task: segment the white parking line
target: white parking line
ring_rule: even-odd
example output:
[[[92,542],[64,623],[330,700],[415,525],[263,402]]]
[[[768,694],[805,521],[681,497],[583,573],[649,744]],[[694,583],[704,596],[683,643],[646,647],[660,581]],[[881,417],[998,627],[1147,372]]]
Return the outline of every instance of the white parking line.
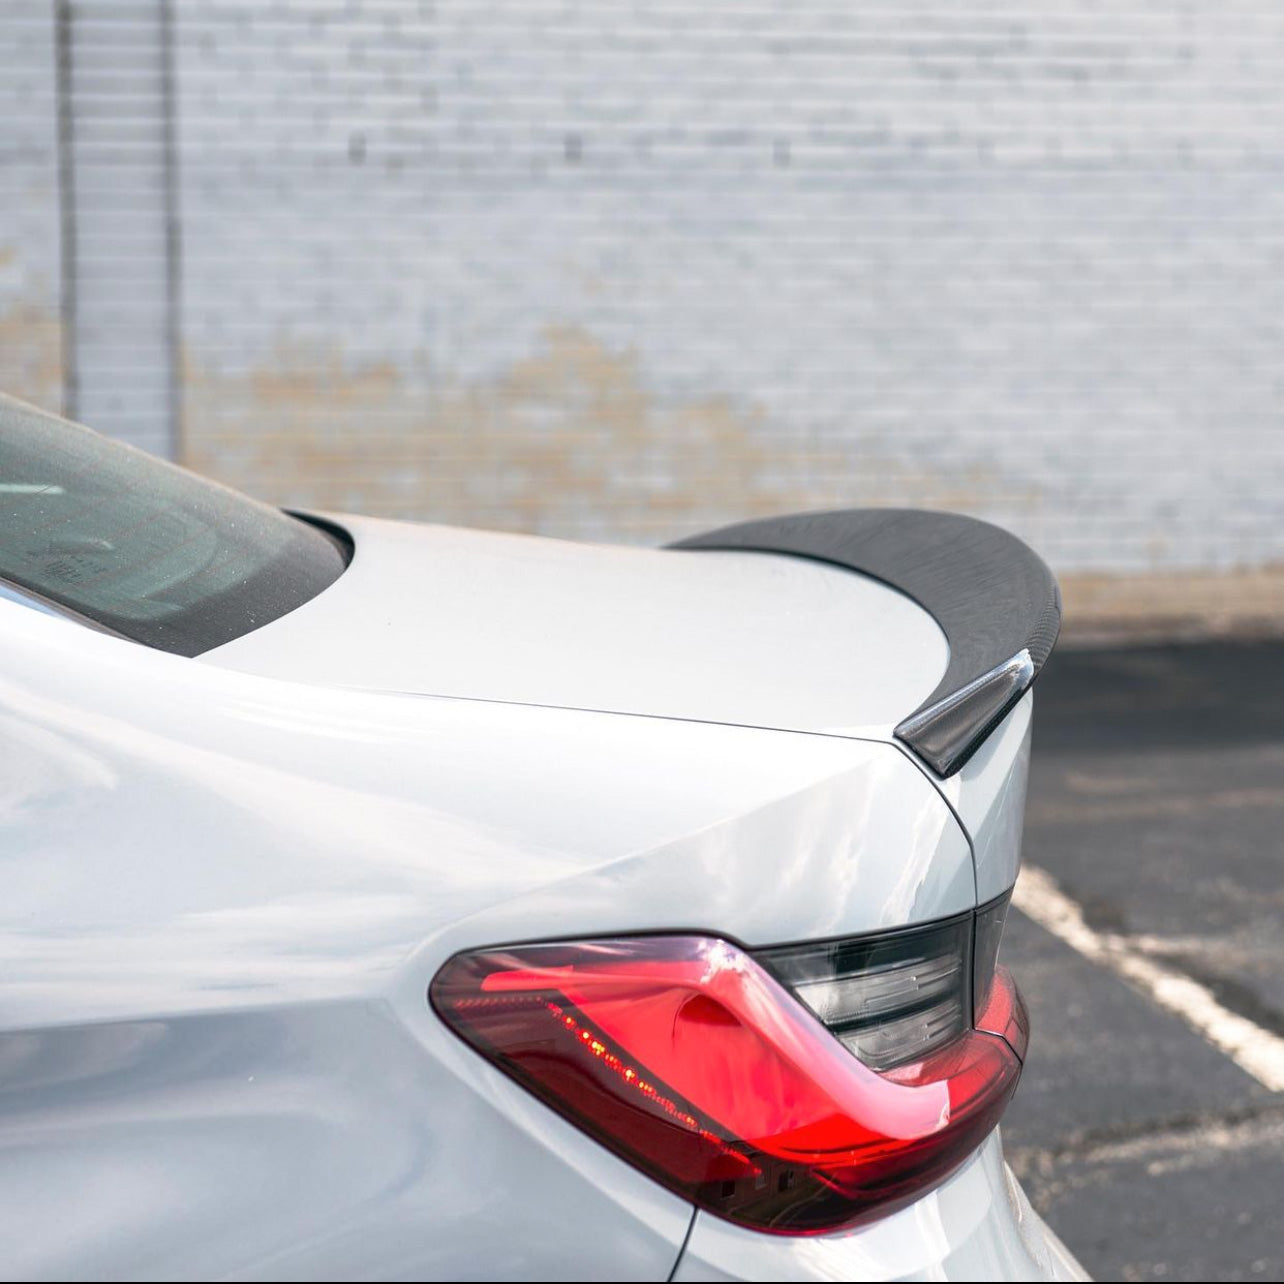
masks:
[[[1045,871],[1025,865],[1017,883],[1012,904],[1087,959],[1107,967],[1159,1005],[1178,1016],[1271,1091],[1284,1091],[1284,1039],[1223,1006],[1207,987],[1145,955],[1128,936],[1096,931],[1085,922],[1081,909]]]

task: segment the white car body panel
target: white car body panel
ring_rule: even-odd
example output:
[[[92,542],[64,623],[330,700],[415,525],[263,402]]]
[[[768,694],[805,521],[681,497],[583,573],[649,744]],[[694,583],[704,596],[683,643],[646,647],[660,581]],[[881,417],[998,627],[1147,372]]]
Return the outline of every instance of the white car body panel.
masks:
[[[691,552],[599,546],[535,537],[343,516],[334,519],[354,534],[357,552],[349,569],[332,587],[298,610],[200,657],[211,665],[323,685],[636,714],[880,740],[896,745],[893,728],[935,686],[949,657],[944,635],[928,613],[895,589],[848,570],[796,557],[744,552]],[[971,760],[944,782],[905,749],[905,755],[953,806],[974,847],[977,891],[981,904],[1009,890],[1018,873],[1033,697],[1027,693]]]
[[[601,546],[536,537],[341,516],[334,519],[354,534],[354,560],[339,581],[303,607],[202,656],[203,662],[305,682],[882,738],[929,694],[946,669],[949,646],[934,619],[903,593],[864,576],[803,558],[732,552],[698,552]]]
[[[910,1206],[869,1225],[846,1233],[812,1237],[763,1237],[700,1211],[673,1280],[677,1281],[902,1280],[1087,1280],[1081,1267],[1036,1214],[1003,1161],[997,1130],[971,1159],[945,1183]]]
[[[463,700],[406,697],[272,680],[158,653],[9,602],[0,602],[0,715],[9,747],[0,769],[6,895],[0,903],[4,1070],[0,1116],[0,1230],[6,1278],[54,1278],[86,1272],[156,1278],[211,1276],[596,1276],[604,1267],[591,1244],[610,1242],[612,1275],[664,1278],[677,1261],[692,1209],[586,1138],[456,1040],[429,1010],[425,990],[437,967],[456,950],[504,941],[691,925],[757,943],[902,926],[975,904],[970,846],[939,793],[899,749],[868,741]]]
[[[1031,747],[1033,693],[1027,692],[971,759],[958,772],[944,780],[929,773],[930,779],[950,804],[972,842],[975,862],[978,902],[982,904],[1008,891],[1014,885],[1020,866],[1021,843]]]
[[[1033,680],[1054,645],[1061,610],[1054,576],[1011,534],[964,516],[891,509],[788,515],[708,532],[683,551],[624,549],[354,518],[299,520],[0,395],[0,851],[0,1276],[7,1278],[1072,1278],[1078,1270],[1005,1173],[996,1126],[1027,1047],[1022,1008],[1005,975],[986,989],[993,958],[974,908],[1009,889],[1018,867]],[[629,978],[616,1027],[575,1017],[577,985],[539,981],[513,1006],[522,958],[624,960],[651,954],[664,965],[704,962],[677,984],[642,970]],[[798,947],[753,959],[713,942],[609,942],[569,953],[501,947],[660,932]],[[841,1233],[773,1235],[696,1211],[696,1203],[753,1226],[800,1229],[864,1223]]]
[[[344,516],[334,519],[352,532],[358,549],[346,574],[307,605],[200,657],[204,663],[301,682],[576,709],[587,709],[880,740],[903,749],[891,732],[944,673],[949,649],[935,619],[897,589],[823,562],[752,552],[691,552],[598,546],[536,537]],[[904,754],[953,807],[975,850],[977,896],[982,903],[1004,894],[1018,877],[1033,697],[1028,692],[962,770],[942,781],[907,750]]]

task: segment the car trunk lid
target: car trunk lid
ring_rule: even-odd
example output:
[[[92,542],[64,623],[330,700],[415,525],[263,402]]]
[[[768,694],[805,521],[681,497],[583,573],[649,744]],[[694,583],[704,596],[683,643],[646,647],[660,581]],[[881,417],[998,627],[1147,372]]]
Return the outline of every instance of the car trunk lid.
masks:
[[[949,647],[933,617],[900,591],[853,571],[796,557],[750,552],[690,552],[577,543],[532,536],[343,517],[356,549],[351,566],[337,582],[306,605],[200,658],[223,667],[314,684],[603,711],[882,738],[932,691],[946,669]]]

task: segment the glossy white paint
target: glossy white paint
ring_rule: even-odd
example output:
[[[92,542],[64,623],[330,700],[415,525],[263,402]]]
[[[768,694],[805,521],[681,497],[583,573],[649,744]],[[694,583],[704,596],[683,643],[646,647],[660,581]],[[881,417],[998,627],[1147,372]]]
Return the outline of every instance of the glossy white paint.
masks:
[[[588,545],[534,537],[343,516],[334,517],[355,537],[354,563],[336,584],[304,607],[201,657],[209,665],[324,685],[635,714],[880,740],[899,747],[892,730],[933,689],[948,661],[948,645],[934,620],[907,597],[867,577],[806,559],[757,553],[687,552]],[[1011,888],[1019,866],[1033,696],[1029,692],[962,770],[943,782],[907,750],[908,758],[954,807],[974,847],[978,893],[983,903]]]
[[[687,1247],[673,1278],[678,1281],[776,1280],[1085,1280],[1087,1275],[1033,1210],[1004,1163],[997,1131],[967,1164],[946,1183],[912,1205],[869,1226],[844,1234],[816,1237],[763,1237],[698,1212]]]
[[[893,926],[956,911],[975,901],[969,846],[939,794],[905,757],[887,744],[717,725],[338,689],[264,678],[157,653],[0,600],[0,879],[0,1232],[6,1277],[126,1276],[596,1276],[608,1267],[591,1245],[609,1245],[611,1275],[665,1278],[689,1226],[689,1208],[596,1146],[448,1035],[425,1003],[427,981],[454,950],[509,940],[668,927],[707,927],[751,944]]]
[[[947,799],[972,840],[979,903],[984,903],[1012,889],[1019,869],[1030,753],[1034,694],[1031,690],[1024,696],[963,768],[944,782],[924,769],[927,776]]]
[[[309,605],[197,661],[161,654],[0,597],[0,1224],[0,1277],[499,1278],[667,1278],[681,1257],[679,1278],[1073,1278],[1073,1265],[1003,1173],[997,1136],[947,1184],[896,1215],[849,1235],[786,1240],[748,1233],[699,1213],[585,1137],[448,1033],[426,1003],[427,983],[454,951],[514,941],[659,929],[704,929],[753,945],[894,928],[961,912],[1003,890],[1015,879],[1029,742],[1028,696],[958,777],[943,783],[891,738],[891,727],[932,689],[946,664],[945,641],[931,618],[898,593],[845,571],[772,555],[643,551],[345,519],[358,538],[353,568]]]
[[[536,537],[336,516],[355,538],[355,560],[339,581],[304,607],[201,657],[207,663],[306,682],[885,738],[935,688],[949,660],[945,637],[931,616],[898,591],[849,571],[796,557],[597,546]]]

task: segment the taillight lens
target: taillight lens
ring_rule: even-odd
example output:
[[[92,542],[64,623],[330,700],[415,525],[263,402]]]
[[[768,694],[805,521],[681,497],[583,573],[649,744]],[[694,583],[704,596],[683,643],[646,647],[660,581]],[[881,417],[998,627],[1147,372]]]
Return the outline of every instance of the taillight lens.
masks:
[[[807,1008],[760,963],[733,943],[685,934],[527,946],[455,956],[441,969],[430,990],[433,1007],[460,1036],[573,1123],[686,1199],[740,1224],[783,1233],[817,1233],[845,1227],[913,1199],[954,1169],[995,1125],[1019,1079],[1020,1056],[1001,1036],[972,1029],[946,1008],[946,950],[940,940],[920,950],[928,961],[913,997],[916,1035],[926,1053],[880,1073],[856,1058],[816,1017],[826,1004],[813,988]],[[893,1021],[902,981],[889,981],[895,958],[861,997],[860,1022],[848,1029],[848,1045],[865,1048],[871,1010]],[[1022,1008],[1005,972],[992,982],[989,1006],[1004,1020]],[[854,985],[853,954],[839,954],[843,967],[837,1011],[848,1022]],[[967,955],[956,986],[970,1012],[971,916],[967,916]],[[953,1030],[948,1040],[934,1032],[941,1023]],[[873,1055],[885,1065],[884,1039]]]
[[[759,951],[754,955],[780,978],[845,1046],[873,1069],[884,1070],[922,1058],[960,1036],[971,1024],[971,981],[973,918],[970,914],[925,929],[899,932],[880,937],[802,944]]]

